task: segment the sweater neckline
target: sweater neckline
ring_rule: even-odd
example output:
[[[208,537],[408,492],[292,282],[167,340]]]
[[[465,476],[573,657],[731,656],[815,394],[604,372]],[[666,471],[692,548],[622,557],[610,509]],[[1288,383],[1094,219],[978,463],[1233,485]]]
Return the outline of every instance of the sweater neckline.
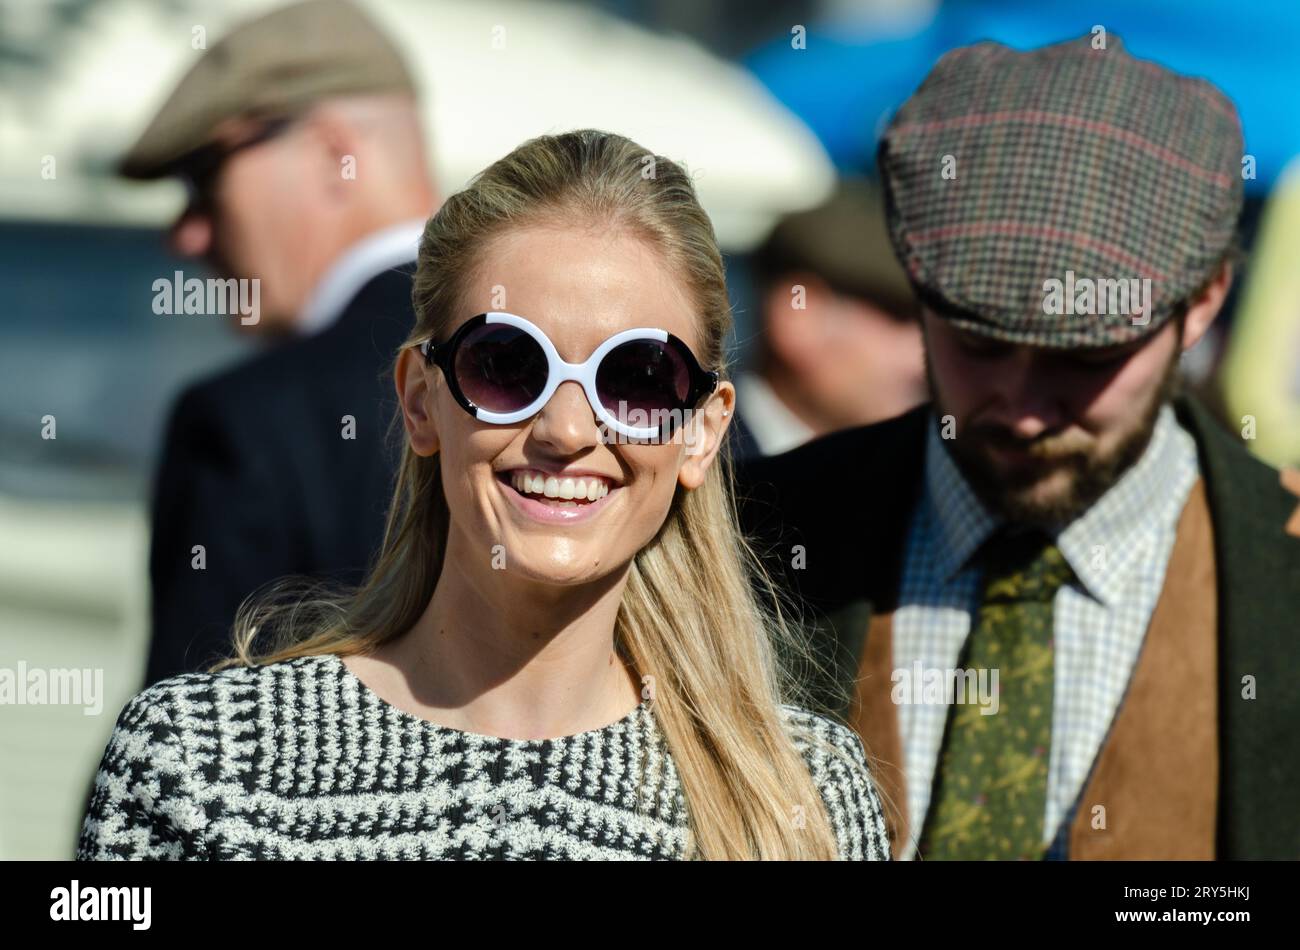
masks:
[[[603,726],[577,733],[557,737],[522,739],[471,732],[435,722],[404,710],[382,698],[345,665],[338,654],[322,654],[322,658],[333,665],[340,686],[349,688],[368,703],[380,708],[388,715],[436,734],[455,737],[463,741],[514,748],[527,748],[545,745],[560,745],[579,742],[599,737],[610,738],[644,727],[648,723],[650,714],[650,701],[645,698],[625,716]]]

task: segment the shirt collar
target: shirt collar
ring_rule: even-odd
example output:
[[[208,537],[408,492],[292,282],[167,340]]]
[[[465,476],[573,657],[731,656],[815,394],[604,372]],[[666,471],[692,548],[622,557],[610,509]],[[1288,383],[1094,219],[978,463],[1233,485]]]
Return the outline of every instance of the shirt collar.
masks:
[[[778,454],[801,445],[813,437],[814,431],[792,412],[763,378],[753,372],[741,372],[736,377],[737,403],[743,408],[746,422],[762,455]]]
[[[422,219],[412,219],[369,234],[348,248],[327,270],[315,287],[300,313],[296,328],[299,335],[306,336],[318,333],[333,323],[360,289],[380,272],[416,260],[419,241],[426,222]]]
[[[940,543],[936,553],[936,566],[942,579],[947,581],[962,568],[976,550],[997,527],[999,521],[985,507],[960,471],[939,434],[938,421],[932,413],[928,427],[924,471],[927,494],[934,513]]]
[[[1168,512],[1169,484],[1181,461],[1180,455],[1195,457],[1195,448],[1189,436],[1178,426],[1172,407],[1166,404],[1161,408],[1150,440],[1142,455],[1100,499],[1081,516],[1062,530],[1057,539],[1058,546],[1088,592],[1108,607],[1121,598],[1135,569],[1135,563],[1146,554],[1141,538],[1155,531],[1163,518],[1177,517],[1178,511]]]
[[[1170,405],[1161,407],[1151,439],[1142,455],[1101,498],[1060,532],[1055,541],[1086,591],[1108,607],[1116,603],[1123,594],[1136,559],[1144,556],[1139,536],[1152,530],[1166,514],[1162,502],[1167,475],[1181,463],[1180,455],[1196,454],[1188,436],[1179,428]],[[925,463],[926,490],[932,506],[940,543],[935,556],[938,573],[946,581],[959,571],[1001,522],[976,497],[940,436],[934,415],[928,434]]]

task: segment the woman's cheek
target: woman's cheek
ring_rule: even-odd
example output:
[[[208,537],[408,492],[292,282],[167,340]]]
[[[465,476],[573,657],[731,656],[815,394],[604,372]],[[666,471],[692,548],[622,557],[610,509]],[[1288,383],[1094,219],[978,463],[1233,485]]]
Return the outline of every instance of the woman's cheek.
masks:
[[[679,445],[655,446],[643,473],[638,476],[645,488],[640,507],[650,528],[650,538],[659,530],[666,518],[675,492],[678,466]]]

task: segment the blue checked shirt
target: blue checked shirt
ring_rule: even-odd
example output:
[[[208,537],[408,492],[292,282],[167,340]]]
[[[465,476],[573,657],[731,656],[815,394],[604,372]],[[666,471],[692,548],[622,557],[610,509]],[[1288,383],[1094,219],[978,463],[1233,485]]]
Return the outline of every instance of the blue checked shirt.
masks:
[[[1054,703],[1043,838],[1050,858],[1062,858],[1073,809],[1125,691],[1162,586],[1181,511],[1199,475],[1196,445],[1167,404],[1160,410],[1150,443],[1142,456],[1089,510],[1059,533],[1056,543],[1079,580],[1061,587],[1054,602]],[[922,671],[956,669],[978,605],[980,587],[978,569],[966,563],[999,523],[980,503],[953,461],[932,418],[926,447],[924,491],[909,528],[899,602],[893,621],[893,667],[908,674],[919,661]],[[927,811],[949,709],[948,704],[918,702],[898,704],[911,834],[900,856],[911,859]]]

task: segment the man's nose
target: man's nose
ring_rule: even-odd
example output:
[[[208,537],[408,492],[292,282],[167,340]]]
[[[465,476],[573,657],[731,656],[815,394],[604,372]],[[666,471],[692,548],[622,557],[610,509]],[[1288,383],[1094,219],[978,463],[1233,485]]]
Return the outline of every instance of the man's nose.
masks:
[[[572,455],[590,447],[600,441],[600,431],[593,409],[586,396],[585,391],[578,382],[570,380],[562,383],[552,395],[535,419],[532,431],[533,437],[550,447],[556,455],[565,456]]]
[[[169,235],[169,243],[174,253],[182,257],[200,257],[207,253],[211,245],[212,229],[211,220],[209,216],[200,212],[187,208],[172,226]]]
[[[990,420],[1021,439],[1033,439],[1060,426],[1064,420],[1063,404],[1058,393],[1059,382],[1054,373],[1028,349],[1022,349],[998,368],[995,376],[996,396]]]

